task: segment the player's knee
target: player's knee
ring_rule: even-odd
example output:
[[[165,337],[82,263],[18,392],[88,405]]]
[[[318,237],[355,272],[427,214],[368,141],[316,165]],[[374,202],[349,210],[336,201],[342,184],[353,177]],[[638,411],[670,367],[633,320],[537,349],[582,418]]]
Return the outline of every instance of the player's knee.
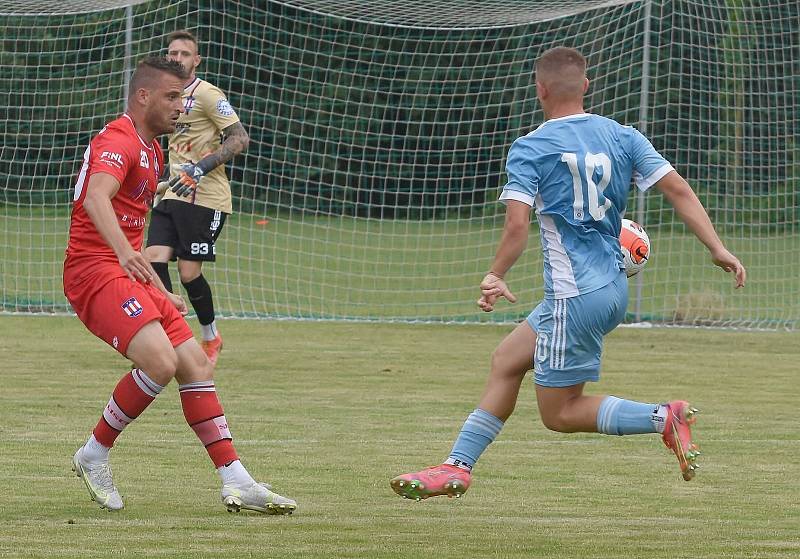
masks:
[[[543,423],[546,428],[552,431],[562,433],[570,433],[575,431],[568,418],[564,415],[563,410],[555,410],[553,411],[540,409],[540,415]]]
[[[205,353],[201,351],[200,356],[195,367],[195,375],[198,380],[205,380],[212,379],[213,377],[215,367]]]
[[[147,246],[144,251],[144,255],[149,261],[154,262],[168,262],[171,256],[171,250],[169,247],[159,246]]]
[[[493,373],[501,373],[503,369],[504,359],[502,353],[496,348],[491,355],[490,362],[490,366]]]
[[[181,282],[184,286],[191,283],[200,276],[200,273],[194,270],[188,271],[184,269],[179,269],[179,277]]]
[[[174,350],[169,351],[164,351],[152,356],[147,365],[142,367],[148,375],[156,382],[164,386],[169,383],[176,374],[178,362],[178,357]]]
[[[514,377],[521,377],[525,375],[528,369],[523,366],[521,366],[512,359],[504,352],[498,348],[494,350],[491,356],[491,365],[492,376],[507,378]]]
[[[180,260],[178,264],[178,271],[180,280],[184,285],[192,282],[202,275],[202,262],[197,261]]]
[[[213,379],[214,375],[214,371],[215,367],[207,357],[205,362],[200,369],[200,374],[202,378],[207,379]]]

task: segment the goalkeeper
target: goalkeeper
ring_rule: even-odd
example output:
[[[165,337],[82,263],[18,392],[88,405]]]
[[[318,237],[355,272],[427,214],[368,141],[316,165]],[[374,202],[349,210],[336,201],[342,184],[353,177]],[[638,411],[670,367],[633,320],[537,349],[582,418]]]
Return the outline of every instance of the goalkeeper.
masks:
[[[203,350],[214,365],[222,347],[222,338],[217,330],[211,287],[201,272],[203,263],[216,261],[216,243],[228,215],[233,212],[230,184],[223,164],[247,148],[250,139],[236,113],[221,90],[196,76],[196,70],[201,61],[196,37],[188,31],[180,30],[169,34],[167,57],[182,64],[190,76],[182,94],[185,113],[181,115],[175,132],[169,138],[169,163],[159,189],[156,201],[148,231],[145,254],[168,291],[173,292],[168,266],[169,261],[176,260],[180,279],[201,325]]]

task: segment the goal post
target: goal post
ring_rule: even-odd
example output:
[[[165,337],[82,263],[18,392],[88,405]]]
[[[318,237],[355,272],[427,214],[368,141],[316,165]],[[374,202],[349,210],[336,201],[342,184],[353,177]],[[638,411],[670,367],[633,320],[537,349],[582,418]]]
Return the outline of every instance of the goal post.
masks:
[[[544,49],[561,44],[579,48],[589,59],[590,90],[586,109],[640,128],[694,187],[726,241],[750,269],[746,290],[733,291],[731,279],[710,264],[707,254],[655,192],[630,198],[627,216],[643,222],[653,242],[652,262],[631,286],[630,322],[796,330],[800,322],[800,158],[797,145],[798,77],[797,73],[800,19],[794,2],[773,0],[751,7],[740,2],[654,1],[500,0],[489,10],[473,0],[397,0],[354,2],[332,0],[155,2],[10,0],[0,7],[0,23],[7,32],[0,44],[0,90],[8,100],[0,109],[0,312],[70,312],[61,289],[61,271],[74,180],[86,144],[104,123],[121,113],[130,69],[142,55],[164,51],[166,35],[185,27],[198,34],[203,61],[197,73],[226,92],[252,138],[249,149],[229,164],[235,210],[220,238],[217,262],[205,267],[221,317],[430,322],[510,322],[522,319],[542,295],[541,264],[537,227],[532,226],[529,248],[508,278],[520,301],[487,315],[476,309],[477,285],[490,264],[502,227],[504,211],[496,200],[505,179],[505,154],[513,141],[543,121],[533,85],[533,61]]]

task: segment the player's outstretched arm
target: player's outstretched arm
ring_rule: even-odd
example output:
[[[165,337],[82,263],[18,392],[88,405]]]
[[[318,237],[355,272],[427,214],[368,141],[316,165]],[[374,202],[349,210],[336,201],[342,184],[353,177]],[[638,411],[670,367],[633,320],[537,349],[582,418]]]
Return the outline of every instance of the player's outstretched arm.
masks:
[[[152,281],[154,274],[148,260],[139,252],[135,251],[128,241],[119,225],[111,200],[116,194],[120,187],[119,181],[113,176],[107,173],[94,173],[89,179],[83,205],[84,209],[102,237],[116,255],[122,268],[131,280],[147,283]]]
[[[737,257],[727,250],[717,234],[705,209],[686,180],[675,171],[671,171],[655,184],[675,210],[678,216],[708,249],[714,264],[729,272],[733,273],[735,277],[736,288],[744,287],[746,279],[746,270]]]
[[[485,276],[480,285],[481,296],[477,302],[480,309],[488,313],[492,311],[497,300],[502,296],[513,303],[517,300],[515,295],[510,291],[504,279],[505,274],[509,271],[526,247],[528,238],[530,222],[530,206],[515,200],[508,200],[507,205],[505,223],[501,240],[498,246],[490,272]]]

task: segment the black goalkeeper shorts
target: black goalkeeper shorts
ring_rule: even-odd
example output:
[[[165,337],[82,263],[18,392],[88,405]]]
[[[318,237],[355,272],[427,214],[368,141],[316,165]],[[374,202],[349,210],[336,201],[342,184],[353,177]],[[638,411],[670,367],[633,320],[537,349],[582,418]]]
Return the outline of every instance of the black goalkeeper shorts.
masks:
[[[221,233],[228,214],[208,208],[172,199],[163,200],[152,210],[146,246],[167,246],[173,248],[173,261],[177,258],[190,261],[215,261],[216,251],[215,243]]]

